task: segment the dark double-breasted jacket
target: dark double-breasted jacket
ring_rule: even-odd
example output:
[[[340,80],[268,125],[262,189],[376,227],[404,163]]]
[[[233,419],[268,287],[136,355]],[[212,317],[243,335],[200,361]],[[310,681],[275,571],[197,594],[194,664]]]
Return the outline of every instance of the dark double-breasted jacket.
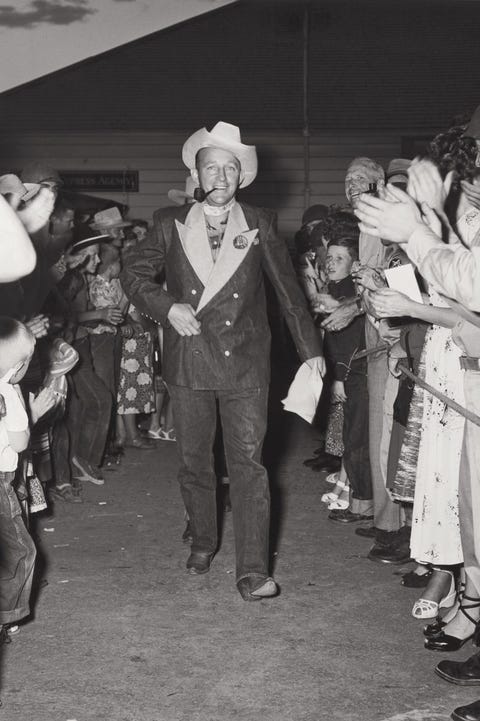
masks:
[[[161,209],[154,213],[152,232],[126,257],[121,281],[127,295],[139,311],[164,325],[164,339],[163,376],[166,382],[199,390],[239,390],[267,385],[269,381],[270,330],[267,319],[264,280],[264,272],[268,276],[275,290],[299,355],[302,361],[322,354],[320,338],[311,318],[302,292],[296,279],[286,245],[276,234],[276,215],[272,212],[235,202],[230,211],[223,241],[215,264],[212,259],[202,204]],[[168,313],[173,303],[187,303],[192,306],[201,325],[201,334],[194,336],[180,336],[168,323]],[[162,271],[165,275],[167,291],[157,280]]]

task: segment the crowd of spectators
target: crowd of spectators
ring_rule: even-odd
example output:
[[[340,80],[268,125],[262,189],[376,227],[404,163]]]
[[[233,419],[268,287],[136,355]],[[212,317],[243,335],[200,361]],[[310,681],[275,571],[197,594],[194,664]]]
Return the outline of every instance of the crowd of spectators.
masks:
[[[470,640],[477,645],[480,614],[479,431],[480,321],[478,317],[480,276],[475,254],[480,242],[480,107],[468,123],[452,126],[435,137],[421,158],[392,160],[386,169],[369,157],[354,158],[344,179],[348,208],[313,206],[307,210],[296,238],[298,275],[322,335],[329,369],[324,389],[330,407],[322,444],[305,463],[315,471],[327,471],[333,489],[322,498],[330,510],[328,517],[332,522],[356,525],[355,533],[373,542],[367,558],[374,563],[402,565],[415,561],[414,567],[400,577],[402,585],[420,589],[411,615],[425,622],[422,639],[427,650],[454,652]],[[463,663],[447,660],[438,664],[435,672],[447,681],[467,685],[480,684],[480,653]],[[480,720],[480,701],[454,711],[453,718],[463,721]]]
[[[36,550],[28,530],[34,514],[54,504],[81,504],[83,483],[105,484],[106,471],[116,471],[126,447],[143,452],[154,448],[157,442],[176,440],[166,389],[161,377],[160,331],[137,312],[124,295],[119,278],[124,254],[147,234],[147,221],[124,218],[117,205],[88,212],[75,207],[71,193],[63,194],[61,177],[55,169],[33,162],[18,177],[11,174],[0,176],[0,542],[0,642],[9,642],[20,621],[28,616]]]
[[[480,308],[475,250],[480,243],[480,114],[478,110],[469,123],[449,128],[431,141],[424,158],[392,160],[385,169],[372,158],[353,158],[345,176],[346,207],[315,205],[306,210],[295,238],[297,274],[323,340],[328,369],[317,420],[324,441],[305,462],[314,472],[325,471],[332,490],[322,496],[331,522],[355,526],[356,535],[372,542],[368,557],[374,563],[402,565],[415,560],[415,567],[402,575],[401,584],[420,589],[411,614],[428,622],[423,629],[425,647],[437,651],[455,651],[471,639],[477,642],[480,614],[479,434]],[[0,619],[4,642],[28,612],[36,549],[27,530],[30,515],[52,503],[82,503],[82,483],[105,484],[105,472],[118,467],[125,447],[147,452],[159,440],[176,440],[167,392],[161,377],[161,330],[139,314],[126,297],[119,280],[123,258],[149,230],[146,221],[127,219],[115,205],[89,214],[71,207],[62,196],[60,175],[53,169],[35,163],[21,174],[0,176],[0,514],[1,576]],[[436,667],[440,676],[460,684],[468,671],[449,661]],[[474,677],[480,684],[480,659]]]

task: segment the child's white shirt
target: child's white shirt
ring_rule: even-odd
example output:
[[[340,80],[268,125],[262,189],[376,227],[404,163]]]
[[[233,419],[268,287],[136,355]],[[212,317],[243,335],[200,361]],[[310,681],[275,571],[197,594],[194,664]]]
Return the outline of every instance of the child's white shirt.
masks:
[[[3,398],[5,403],[6,415],[0,419],[0,472],[10,472],[16,470],[18,463],[18,454],[10,445],[8,436],[8,432],[24,432],[28,430],[29,424],[28,417],[23,403],[19,394],[20,393],[19,386],[8,383],[4,379],[0,379],[0,394]]]

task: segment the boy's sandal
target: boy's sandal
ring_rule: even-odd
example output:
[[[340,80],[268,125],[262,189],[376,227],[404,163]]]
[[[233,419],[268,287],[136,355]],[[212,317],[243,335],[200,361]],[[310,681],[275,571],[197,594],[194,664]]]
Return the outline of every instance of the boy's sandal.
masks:
[[[155,440],[163,440],[162,435],[163,431],[160,427],[157,431],[149,430],[147,432],[147,436]]]
[[[175,430],[176,429],[172,428],[168,430],[166,430],[160,429],[160,433],[159,438],[161,440],[175,442],[176,438]]]
[[[326,476],[325,481],[333,485],[339,485],[339,482],[340,474],[338,471],[329,474]]]

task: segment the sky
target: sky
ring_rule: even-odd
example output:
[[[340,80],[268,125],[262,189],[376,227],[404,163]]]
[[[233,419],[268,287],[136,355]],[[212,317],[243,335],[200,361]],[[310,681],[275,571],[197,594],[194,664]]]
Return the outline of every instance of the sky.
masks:
[[[0,0],[0,88],[1,92],[51,72],[194,16],[228,4],[234,0],[11,0],[7,3]]]

